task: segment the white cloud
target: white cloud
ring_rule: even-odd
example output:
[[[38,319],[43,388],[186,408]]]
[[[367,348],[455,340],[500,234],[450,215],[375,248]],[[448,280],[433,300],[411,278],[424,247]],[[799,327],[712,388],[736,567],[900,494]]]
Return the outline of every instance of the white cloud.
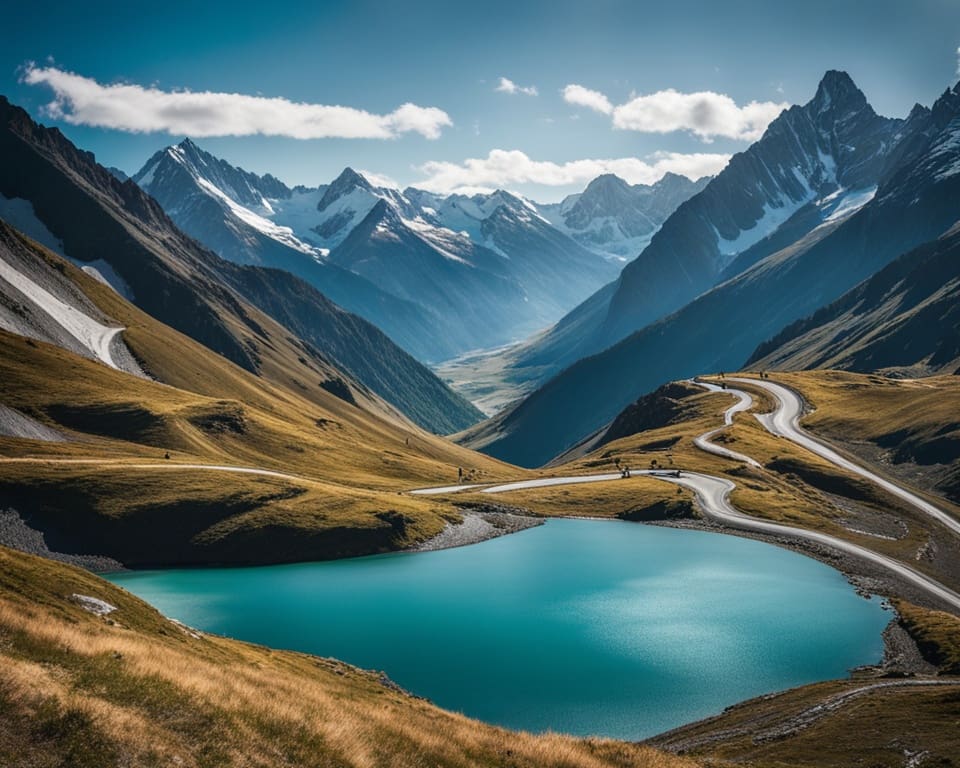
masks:
[[[566,102],[576,105],[585,107],[604,114],[611,114],[613,111],[613,106],[607,97],[601,92],[589,89],[576,84],[569,84],[562,91],[563,97]]]
[[[533,160],[522,151],[494,149],[484,158],[470,158],[460,163],[441,161],[431,161],[418,168],[426,177],[413,185],[437,193],[466,192],[528,184],[551,186],[562,186],[584,184],[604,173],[613,173],[633,184],[652,184],[670,171],[693,179],[718,173],[729,161],[730,155],[701,153],[690,154],[658,152],[645,158],[585,159],[559,163]]]
[[[373,185],[377,187],[381,187],[393,189],[399,189],[399,183],[391,177],[387,175],[363,169],[357,169],[357,172]]]
[[[55,97],[44,109],[48,115],[72,124],[94,126],[137,133],[158,132],[196,137],[260,135],[289,137],[298,139],[337,138],[391,138],[414,131],[429,139],[439,138],[443,127],[453,125],[448,115],[441,109],[406,103],[388,114],[377,114],[349,107],[293,102],[286,99],[217,92],[166,91],[129,84],[103,85],[92,79],[51,67],[40,68],[29,63],[22,73],[22,80],[29,84],[45,84],[54,91]]]
[[[960,47],[958,47],[956,52],[957,58],[957,68],[956,73],[959,78],[960,76]]]
[[[768,125],[790,104],[752,101],[740,107],[729,96],[709,91],[684,93],[669,89],[647,95],[635,96],[623,104],[614,106],[604,94],[575,84],[569,84],[563,90],[564,99],[569,103],[586,107],[611,116],[614,128],[650,133],[666,133],[684,130],[689,131],[706,142],[718,137],[752,141],[759,139]]]
[[[500,77],[499,82],[494,91],[512,94],[520,94],[534,96],[538,96],[538,89],[534,86],[520,86],[509,79],[504,77]]]

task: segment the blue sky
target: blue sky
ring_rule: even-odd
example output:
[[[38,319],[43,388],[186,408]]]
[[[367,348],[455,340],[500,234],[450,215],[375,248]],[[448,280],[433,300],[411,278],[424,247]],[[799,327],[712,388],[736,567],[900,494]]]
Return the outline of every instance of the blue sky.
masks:
[[[780,104],[806,102],[826,69],[847,69],[880,113],[903,117],[916,101],[928,104],[957,79],[960,5],[952,0],[793,2],[564,2],[367,2],[203,3],[203,9],[175,0],[161,4],[118,2],[46,3],[42,14],[31,4],[10,4],[0,36],[0,91],[44,123],[57,125],[80,147],[94,151],[100,161],[133,173],[155,150],[183,138],[184,109],[172,123],[163,116],[164,94],[186,91],[261,97],[248,101],[227,98],[201,105],[206,135],[194,137],[201,146],[247,169],[310,186],[328,181],[347,165],[389,177],[401,185],[420,184],[437,188],[506,186],[547,202],[579,189],[594,170],[619,169],[633,181],[649,181],[667,169],[693,173],[717,167],[727,155],[743,149]],[[347,128],[323,129],[379,137],[299,139],[281,135],[216,136],[217,132],[296,132],[316,116],[267,99],[351,109],[322,119]],[[83,115],[67,100],[59,117],[44,111],[58,88],[71,95],[119,83],[139,86],[142,93],[101,92]],[[712,112],[707,129],[683,121],[697,103]],[[24,65],[30,61],[44,74],[23,83]],[[579,97],[563,90],[572,84],[584,89]],[[496,90],[506,77],[518,88]],[[421,109],[394,112],[407,102]],[[84,80],[65,82],[67,72]]]

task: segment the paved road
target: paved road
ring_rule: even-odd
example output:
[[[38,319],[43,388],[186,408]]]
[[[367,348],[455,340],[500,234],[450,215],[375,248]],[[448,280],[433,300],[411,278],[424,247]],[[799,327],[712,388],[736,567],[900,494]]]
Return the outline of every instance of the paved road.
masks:
[[[773,434],[786,438],[825,459],[835,465],[863,477],[904,501],[922,513],[934,519],[960,536],[960,522],[945,512],[914,493],[876,474],[867,468],[841,455],[806,432],[798,423],[803,413],[803,401],[795,392],[782,385],[766,380],[739,378],[729,378],[726,380],[760,387],[773,395],[779,404],[772,414],[757,414],[757,419]]]
[[[754,467],[760,467],[759,462],[748,456],[711,442],[715,436],[732,424],[736,413],[749,410],[753,404],[753,397],[748,393],[740,390],[732,389],[726,390],[719,386],[707,382],[691,381],[691,383],[713,392],[726,392],[737,398],[737,402],[725,411],[724,418],[724,425],[694,438],[695,445],[706,452],[749,464]]]
[[[688,488],[694,492],[705,515],[711,519],[737,529],[811,541],[874,563],[960,611],[960,595],[952,590],[903,563],[863,547],[829,535],[753,518],[737,510],[729,501],[729,496],[735,485],[731,480],[695,472],[678,473],[656,470],[633,471],[635,476],[648,476]],[[117,468],[170,470],[188,469],[260,475],[309,482],[308,478],[272,470],[227,465],[185,464],[174,462],[152,463],[123,463],[102,459],[12,459],[0,459],[4,462],[111,465]],[[765,381],[743,380],[748,383],[765,385],[778,399],[778,407],[766,422],[793,439],[791,429],[803,436],[795,423],[802,408],[798,397],[785,388]],[[553,486],[616,480],[620,478],[619,472],[593,475],[542,478],[484,487],[481,492],[491,494]],[[482,487],[472,484],[418,489],[410,493],[422,494],[449,494]],[[736,390],[726,389],[738,399],[725,413],[725,424],[731,423],[735,413],[743,410],[746,394]],[[860,467],[858,473],[873,479],[872,473]],[[880,478],[876,478],[911,496],[908,492]],[[813,441],[823,451],[833,453],[827,448]],[[839,459],[853,466],[857,466],[837,455]],[[703,441],[712,431],[700,436]]]
[[[709,518],[736,529],[810,541],[870,562],[883,568],[949,605],[955,610],[960,611],[960,595],[933,579],[894,559],[845,540],[822,533],[780,524],[751,517],[737,510],[729,501],[729,495],[736,485],[730,480],[703,474],[684,472],[680,478],[654,473],[660,479],[688,488],[694,492],[705,515]]]

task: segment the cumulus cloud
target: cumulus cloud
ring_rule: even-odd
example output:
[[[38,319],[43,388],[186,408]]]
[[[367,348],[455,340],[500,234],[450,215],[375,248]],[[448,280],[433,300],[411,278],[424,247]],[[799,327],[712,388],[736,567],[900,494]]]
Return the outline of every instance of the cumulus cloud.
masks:
[[[49,86],[55,97],[44,109],[48,116],[73,124],[107,128],[136,133],[159,132],[198,137],[265,135],[306,139],[329,138],[363,138],[386,139],[413,132],[430,139],[438,139],[443,128],[453,124],[444,110],[407,103],[387,114],[377,114],[349,107],[295,102],[286,99],[217,92],[168,91],[132,84],[104,85],[93,79],[52,67],[39,67],[29,63],[22,72],[22,80],[28,84]]]
[[[512,94],[520,94],[534,96],[538,95],[538,89],[534,86],[520,86],[511,80],[505,77],[500,77],[499,82],[494,91]]]
[[[766,127],[790,104],[752,101],[740,107],[727,95],[709,91],[682,93],[671,88],[647,95],[635,96],[625,103],[614,106],[604,94],[576,84],[569,84],[562,90],[564,98],[568,103],[586,107],[611,116],[614,128],[649,133],[664,133],[687,130],[707,142],[719,137],[753,141],[761,137]]]
[[[592,90],[576,84],[569,84],[562,91],[563,97],[566,102],[572,104],[585,107],[604,114],[611,114],[614,108],[607,96],[598,91]]]
[[[613,173],[633,184],[651,184],[663,177],[669,171],[694,179],[718,173],[729,161],[730,155],[725,154],[657,152],[645,158],[583,159],[560,163],[533,160],[522,151],[494,149],[484,158],[470,158],[460,163],[441,161],[431,161],[418,168],[426,176],[414,186],[438,193],[468,192],[526,184],[553,186],[583,184],[605,173]]]

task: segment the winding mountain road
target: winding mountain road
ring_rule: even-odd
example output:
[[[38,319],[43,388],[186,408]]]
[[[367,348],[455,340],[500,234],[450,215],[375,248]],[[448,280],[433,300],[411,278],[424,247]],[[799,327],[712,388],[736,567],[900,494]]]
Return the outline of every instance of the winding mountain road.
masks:
[[[647,476],[687,488],[695,494],[704,515],[709,519],[735,529],[814,543],[866,561],[881,568],[927,593],[956,611],[960,611],[960,594],[900,561],[835,536],[751,517],[735,508],[728,498],[737,485],[728,479],[695,472],[679,472],[655,470],[640,470],[632,474]],[[774,395],[777,403],[776,411],[759,420],[767,429],[812,450],[808,443],[816,446],[815,453],[845,468],[857,468],[852,470],[885,488],[891,486],[899,491],[896,495],[906,500],[914,499],[924,506],[916,505],[919,509],[929,508],[937,511],[937,520],[946,515],[918,497],[840,456],[808,436],[799,428],[798,421],[803,406],[799,397],[783,386],[771,382],[749,379],[733,380],[762,387]],[[753,400],[749,393],[737,389],[696,382],[710,391],[722,391],[733,395],[738,400],[724,413],[724,427],[707,432],[696,439],[696,445],[706,451],[760,466],[755,460],[712,444],[709,439],[733,423],[735,414],[751,408]],[[542,478],[485,487],[481,492],[491,494],[561,485],[614,480],[620,478],[619,472],[593,475]],[[479,487],[473,484],[440,488],[417,489],[411,493],[422,494],[455,493]]]
[[[725,392],[734,395],[738,401],[724,412],[724,425],[694,438],[695,445],[706,452],[749,464],[751,466],[759,468],[760,464],[755,459],[711,442],[713,438],[727,427],[732,425],[736,413],[749,410],[753,405],[753,397],[745,391],[732,389],[725,389],[717,385],[705,382],[691,381],[696,385],[704,388],[712,392]]]
[[[197,470],[256,475],[303,482],[317,482],[307,477],[278,471],[252,467],[190,463],[182,463],[174,461],[154,462],[125,462],[109,459],[26,457],[1,457],[0,463],[22,463],[68,465],[94,465],[123,470]],[[442,492],[444,488],[437,491]]]
[[[919,496],[841,455],[805,431],[799,424],[805,406],[799,394],[784,386],[770,381],[731,377],[729,381],[760,387],[774,396],[779,406],[770,414],[757,414],[756,418],[773,434],[788,439],[825,459],[831,463],[866,479],[899,498],[922,513],[934,519],[960,536],[960,522]]]

